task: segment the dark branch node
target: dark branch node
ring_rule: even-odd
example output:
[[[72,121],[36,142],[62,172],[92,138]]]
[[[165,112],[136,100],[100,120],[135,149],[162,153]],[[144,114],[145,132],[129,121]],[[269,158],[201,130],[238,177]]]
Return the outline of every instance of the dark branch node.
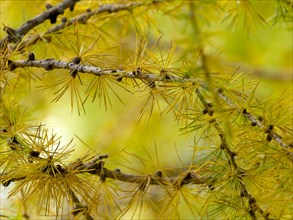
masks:
[[[163,175],[162,171],[159,170],[155,172],[154,176],[156,177],[160,177],[160,179]]]
[[[5,132],[4,133],[8,132],[6,128],[3,128],[1,132]]]
[[[244,171],[240,171],[239,173],[240,177],[242,177],[246,176],[246,172]]]
[[[87,13],[91,13],[93,11],[89,8],[87,8],[86,11]]]
[[[255,212],[253,209],[250,209],[249,212],[250,216],[255,217],[256,217]]]
[[[220,145],[220,149],[223,150],[225,149],[225,145],[223,143]]]
[[[215,188],[213,184],[209,184],[208,186],[209,190],[213,191]]]
[[[108,154],[101,154],[103,155],[99,155],[99,160],[103,159],[107,159],[109,157]]]
[[[55,11],[51,13],[48,18],[49,19],[51,24],[53,24],[57,22],[57,18],[60,13],[59,12],[55,12]]]
[[[34,52],[30,52],[28,55],[28,61],[32,61],[35,60],[35,56]]]
[[[272,139],[272,136],[269,134],[267,134],[266,139],[269,143]]]
[[[45,4],[46,9],[49,9],[53,7],[51,4],[47,3],[48,4]]]
[[[28,157],[28,161],[29,163],[33,163],[34,162],[33,158],[38,158],[40,154],[40,152],[32,150],[29,154]]]
[[[213,116],[214,112],[214,110],[212,110],[213,104],[211,103],[206,103],[205,108],[202,112],[204,115],[207,114],[209,114],[209,116]]]
[[[30,152],[30,156],[33,157],[37,158],[38,156],[39,158],[40,152],[36,151],[35,152],[34,150]]]
[[[69,7],[70,11],[74,11],[75,5],[76,2],[72,2],[72,3]]]
[[[217,91],[219,92],[217,93],[223,93],[224,91],[224,89],[223,88],[219,88]]]
[[[100,180],[101,182],[105,182],[106,180],[106,175],[102,174],[104,175],[100,175]]]
[[[208,116],[213,116],[214,112],[213,110],[210,110],[208,114],[210,115]]]
[[[250,125],[254,127],[258,124],[256,123],[258,122],[254,121],[253,122],[252,121]]]
[[[171,80],[171,77],[169,75],[165,75],[164,78],[166,80]]]
[[[263,116],[258,116],[258,119],[261,123],[263,120]]]
[[[232,151],[230,153],[231,157],[234,157],[238,154],[236,152]]]
[[[193,179],[193,175],[192,174],[194,173],[189,172],[189,174],[188,172],[182,180],[180,184],[180,188],[181,187],[187,182],[188,182]]]
[[[256,202],[255,198],[251,197],[250,197],[248,202],[249,202],[250,205],[254,204]]]
[[[205,108],[202,112],[204,115],[208,113],[208,109]]]
[[[132,74],[136,76],[141,74],[142,72],[142,68],[141,67],[137,67],[137,69],[133,71],[132,70]]]
[[[12,71],[16,69],[16,67],[15,63],[11,60],[6,61],[8,62],[8,67],[9,71]]]
[[[48,71],[53,69],[53,65],[49,63],[45,65],[44,69]]]
[[[64,23],[68,22],[67,21],[67,18],[65,17],[64,17],[60,20]]]
[[[99,162],[95,164],[95,165],[90,168],[94,170],[89,170],[89,173],[92,174],[99,174],[100,173],[104,163],[103,161],[99,161]]]
[[[74,71],[70,71],[70,76],[73,78],[75,78],[78,72],[77,70],[72,70]]]
[[[73,63],[78,64],[81,62],[81,57],[77,56],[73,58],[72,61]]]
[[[246,108],[245,107],[242,111],[243,114],[250,114],[248,113]]]
[[[121,174],[121,170],[118,168],[114,170],[115,174]]]
[[[271,132],[273,130],[274,126],[275,125],[270,124],[268,127],[267,132]]]
[[[15,136],[14,137],[13,136],[11,140],[10,138],[10,143],[15,144],[20,144],[18,140],[17,140]]]
[[[121,82],[123,78],[124,77],[117,77],[116,80],[117,82]]]
[[[217,119],[212,118],[214,119],[209,120],[210,125],[211,124],[217,121],[215,120]]]
[[[167,73],[168,72],[164,69],[160,70],[160,72],[161,75],[166,75]]]

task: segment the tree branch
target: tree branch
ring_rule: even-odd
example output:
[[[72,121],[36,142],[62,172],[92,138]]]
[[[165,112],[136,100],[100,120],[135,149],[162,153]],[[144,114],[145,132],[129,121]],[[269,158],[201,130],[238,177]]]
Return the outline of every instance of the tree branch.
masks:
[[[221,128],[219,123],[218,123],[215,118],[213,123],[211,123],[216,130],[221,141],[220,149],[225,151],[227,157],[228,157],[229,161],[228,161],[232,171],[234,171],[235,174],[239,180],[239,182],[241,190],[240,195],[244,196],[247,199],[249,208],[249,213],[252,219],[256,220],[257,218],[254,211],[258,211],[266,220],[270,220],[273,219],[269,217],[271,213],[265,213],[256,202],[255,198],[250,194],[245,184],[244,183],[241,172],[241,168],[238,165],[235,158],[236,154],[236,153],[231,150],[228,143],[227,144],[226,138],[224,132]],[[199,89],[196,89],[196,93],[199,98],[201,102],[205,107],[205,110],[207,107],[211,108],[211,104],[206,101],[201,93]]]
[[[55,23],[56,19],[59,14],[63,14],[65,9],[69,8],[73,10],[75,3],[80,0],[64,0],[64,1],[53,7],[48,8],[47,10],[33,18],[33,19],[29,20],[20,27],[16,29],[13,29],[9,27],[4,27],[4,29],[8,35],[7,37],[1,40],[0,41],[0,50],[4,47],[9,43],[14,42],[12,43],[20,42],[24,35],[26,34],[35,27],[44,22],[45,20],[50,19],[51,23]]]
[[[106,76],[121,77],[151,81],[158,81],[162,80],[162,76],[154,73],[143,73],[140,71],[135,70],[133,71],[126,71],[122,69],[117,69],[113,68],[113,69],[97,67],[96,66],[88,65],[77,64],[73,62],[69,62],[61,61],[53,59],[45,59],[41,60],[20,60],[14,61],[8,60],[8,68],[11,72],[17,68],[24,68],[29,67],[42,68],[46,70],[61,69],[67,69],[71,71],[77,71],[81,73],[85,73],[92,74],[98,76],[102,76],[102,75]],[[172,76],[168,76],[168,78],[164,81],[185,81],[178,77]]]
[[[104,181],[108,178],[121,181],[126,182],[136,183],[140,185],[144,184],[147,181],[151,185],[161,185],[166,186],[170,184],[174,186],[180,187],[187,184],[204,184],[208,178],[202,178],[196,173],[190,170],[188,170],[181,174],[176,177],[172,177],[164,176],[162,171],[157,171],[152,175],[140,175],[128,174],[124,173],[119,169],[111,170],[106,168],[103,161],[99,161],[93,165],[88,166],[85,164],[81,167],[85,166],[88,168],[83,172],[88,172],[92,174],[100,176]],[[88,162],[91,163],[93,162]]]
[[[206,82],[201,79],[191,78],[182,78],[178,76],[170,75],[166,75],[163,79],[160,74],[152,73],[144,73],[141,71],[134,70],[132,71],[126,71],[122,69],[115,69],[103,68],[89,65],[85,65],[77,64],[74,62],[69,62],[61,61],[53,59],[33,60],[18,60],[14,61],[8,60],[8,69],[12,71],[17,68],[24,68],[29,67],[42,68],[46,70],[61,69],[67,69],[71,71],[77,71],[81,73],[85,73],[92,74],[98,76],[102,76],[102,75],[115,77],[117,79],[122,77],[134,79],[139,79],[145,82],[159,82],[170,83],[174,82],[179,83],[183,83],[190,82],[198,84],[203,88],[211,92],[210,88]],[[272,129],[268,129],[270,125],[266,125],[262,120],[250,113],[245,109],[240,108],[230,99],[224,94],[224,90],[221,88],[215,88],[214,91],[217,95],[219,97],[227,103],[230,106],[249,120],[255,125],[262,129],[266,134],[267,132],[268,137],[276,141],[278,145],[287,150],[289,150],[293,147],[283,141],[283,138]],[[293,163],[293,152],[288,152],[290,159]]]
[[[66,175],[66,173],[70,173],[74,172],[76,174],[88,173],[100,176],[101,181],[106,181],[107,178],[118,180],[123,182],[136,183],[142,185],[147,181],[151,185],[158,185],[167,186],[180,187],[187,184],[204,184],[208,179],[200,176],[195,172],[191,170],[187,170],[175,177],[164,176],[162,171],[157,171],[152,175],[140,175],[128,174],[124,173],[119,169],[112,170],[105,167],[105,162],[101,160],[109,157],[106,155],[99,155],[90,161],[86,163],[82,163],[82,161],[75,162],[63,167],[57,165],[56,168],[58,171],[57,173],[60,175]],[[0,174],[0,180],[3,186],[7,187],[11,182],[19,181],[24,180],[26,176],[15,178],[9,178],[9,172]],[[50,173],[49,171],[48,175],[52,175],[52,177],[56,177],[56,173]],[[45,171],[40,168],[40,172]]]
[[[215,90],[219,97],[227,103],[227,104],[235,109],[240,113],[246,118],[251,121],[251,125],[256,126],[257,126],[263,130],[267,135],[267,138],[268,140],[273,139],[283,148],[287,150],[289,150],[293,148],[288,144],[284,142],[281,136],[274,131],[273,130],[272,125],[266,125],[261,117],[254,116],[245,109],[239,109],[234,103],[234,102],[225,95],[224,94],[222,89],[217,89]],[[293,161],[293,153],[292,151],[287,153],[291,161],[292,163]]]
[[[82,24],[86,24],[86,23],[91,17],[104,13],[108,12],[109,13],[116,13],[120,11],[129,10],[136,7],[144,5],[142,2],[131,2],[133,3],[123,4],[105,4],[94,10],[89,9],[84,13],[73,18],[69,20],[65,18],[63,19],[61,23],[53,27],[48,30],[43,34],[38,34],[32,35],[30,36],[19,45],[15,45],[14,50],[17,46],[18,50],[20,50],[26,47],[34,44],[40,40],[45,38],[46,39],[49,34],[56,33],[64,29],[65,28],[78,23]],[[152,4],[153,2],[149,3]]]

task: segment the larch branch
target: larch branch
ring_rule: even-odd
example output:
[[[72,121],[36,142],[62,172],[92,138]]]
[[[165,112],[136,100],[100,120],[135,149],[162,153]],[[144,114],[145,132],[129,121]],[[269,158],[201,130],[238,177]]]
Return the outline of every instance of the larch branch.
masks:
[[[178,76],[172,75],[168,75],[163,78],[160,74],[152,73],[144,73],[141,71],[134,70],[132,71],[127,71],[120,68],[105,68],[88,65],[77,64],[73,62],[68,62],[52,59],[44,59],[40,60],[24,60],[8,61],[8,69],[12,71],[17,68],[28,68],[26,67],[42,68],[46,70],[61,69],[67,69],[71,71],[77,71],[81,73],[85,73],[92,74],[98,76],[109,76],[117,78],[117,79],[122,77],[141,80],[145,82],[156,82],[173,83],[171,82],[181,83],[192,82],[198,84],[203,88],[211,92],[214,92],[228,105],[234,108],[237,112],[242,113],[242,115],[264,131],[273,139],[277,142],[279,146],[286,150],[290,150],[291,146],[284,142],[283,138],[273,130],[267,130],[267,126],[264,122],[259,120],[258,117],[237,106],[230,98],[226,96],[221,88],[216,88],[212,91],[204,80],[195,78],[183,78]],[[293,162],[293,152],[288,152],[291,161]]]
[[[6,31],[8,35],[4,39],[0,40],[0,48],[2,48],[8,43],[13,42],[15,43],[21,41],[24,35],[28,33],[28,32],[48,19],[56,19],[56,18],[59,14],[63,14],[65,9],[74,7],[75,3],[80,0],[64,0],[64,1],[55,6],[51,7],[35,17],[29,20],[17,29],[7,28],[6,27]],[[52,24],[53,23],[55,22],[51,20]]]

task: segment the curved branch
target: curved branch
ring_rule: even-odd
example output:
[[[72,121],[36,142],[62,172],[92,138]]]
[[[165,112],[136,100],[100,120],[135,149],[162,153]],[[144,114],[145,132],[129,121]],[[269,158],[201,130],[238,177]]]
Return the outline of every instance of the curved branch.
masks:
[[[84,24],[92,17],[100,14],[108,12],[109,13],[116,13],[120,11],[129,10],[136,7],[141,6],[144,4],[141,2],[131,2],[133,3],[123,4],[105,4],[100,6],[96,9],[92,11],[92,10],[88,9],[86,12],[79,15],[69,20],[68,21],[65,17],[64,19],[61,23],[53,27],[46,31],[43,35],[37,34],[30,36],[17,47],[19,51],[20,50],[30,45],[32,45],[44,38],[46,39],[46,35],[59,32],[60,31],[67,27],[68,27],[77,23]],[[149,3],[152,4],[153,2]]]
[[[13,42],[15,43],[21,41],[21,40],[25,34],[26,34],[35,27],[44,22],[45,20],[50,19],[52,24],[53,23],[57,22],[55,21],[58,15],[64,13],[64,10],[68,8],[73,9],[75,4],[75,3],[80,0],[64,0],[64,1],[55,6],[48,9],[42,13],[33,18],[33,19],[29,20],[20,27],[18,29],[14,29],[6,27],[3,29],[7,32],[8,36],[0,41],[0,48],[4,48],[7,43]]]

